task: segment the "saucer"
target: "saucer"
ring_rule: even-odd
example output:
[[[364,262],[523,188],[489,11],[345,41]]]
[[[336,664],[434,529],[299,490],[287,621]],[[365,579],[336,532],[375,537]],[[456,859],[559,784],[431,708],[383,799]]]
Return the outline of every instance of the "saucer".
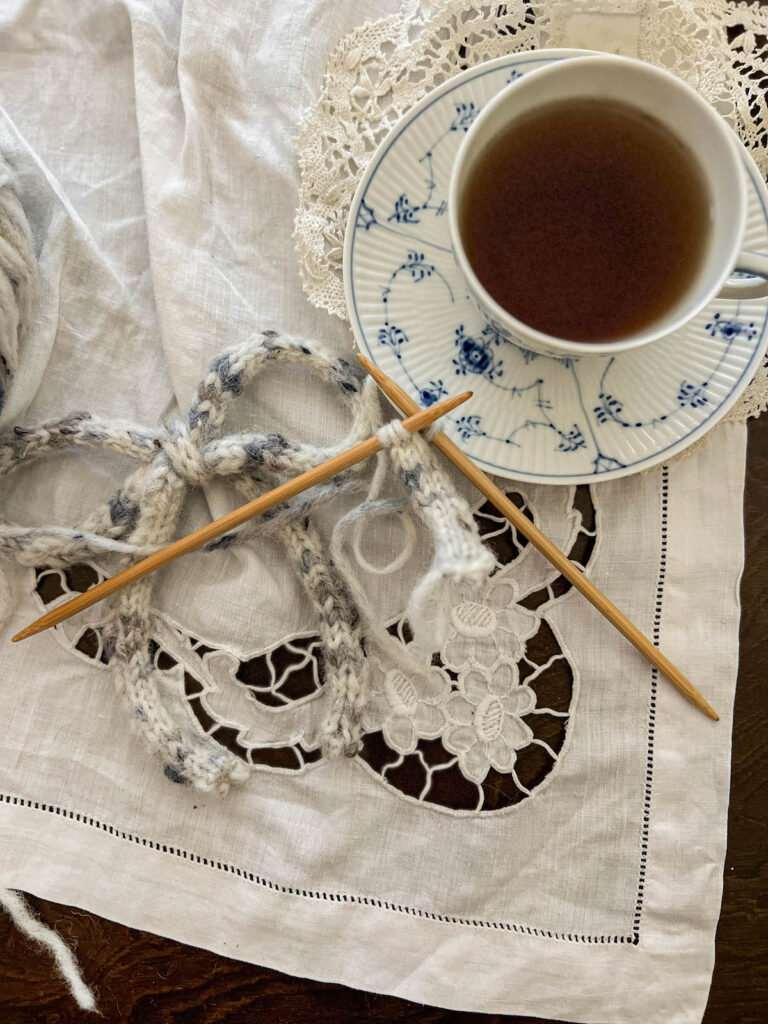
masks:
[[[586,55],[581,49],[526,52],[496,59],[457,75],[426,96],[396,125],[374,154],[353,199],[345,237],[344,276],[347,307],[358,347],[424,406],[470,388],[475,394],[466,406],[442,420],[444,431],[479,465],[496,475],[534,482],[570,484],[612,479],[644,470],[679,453],[707,432],[732,406],[758,368],[768,342],[768,300],[715,300],[682,329],[659,341],[613,356],[558,358],[539,355],[501,338],[470,299],[453,257],[447,213],[448,182],[459,145],[483,105],[518,76],[554,61]],[[748,214],[743,249],[768,253],[768,192],[748,152],[741,150],[748,187]]]

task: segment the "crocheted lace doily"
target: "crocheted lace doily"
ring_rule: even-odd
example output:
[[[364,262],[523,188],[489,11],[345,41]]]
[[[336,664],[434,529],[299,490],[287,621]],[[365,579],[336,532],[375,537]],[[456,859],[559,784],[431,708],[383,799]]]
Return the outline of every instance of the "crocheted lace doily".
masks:
[[[375,148],[394,125],[426,93],[462,70],[507,53],[546,47],[572,46],[626,53],[671,70],[696,88],[736,129],[764,175],[768,173],[768,7],[711,0],[623,0],[609,3],[548,0],[515,0],[504,4],[465,0],[407,0],[397,14],[360,26],[340,41],[328,64],[322,93],[301,124],[296,143],[301,174],[300,195],[294,235],[304,289],[313,303],[346,320],[342,275],[342,251],[346,219],[355,188]],[[743,421],[768,409],[768,365],[767,361],[725,419]]]

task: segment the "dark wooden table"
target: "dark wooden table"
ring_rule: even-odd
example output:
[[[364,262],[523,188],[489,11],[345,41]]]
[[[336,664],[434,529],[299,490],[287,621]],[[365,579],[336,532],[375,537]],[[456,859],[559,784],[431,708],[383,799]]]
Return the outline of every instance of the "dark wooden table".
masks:
[[[407,1022],[411,1024],[471,1023],[546,1024],[531,1018],[491,1016],[447,1011],[297,978],[231,960],[143,932],[138,932],[81,911],[33,898],[32,904],[45,923],[54,927],[76,951],[87,982],[95,989],[105,1024],[289,1024]],[[746,563],[742,586],[741,654],[735,712],[729,832],[722,912],[718,930],[716,964],[705,1024],[766,1024],[768,1020],[768,744],[768,661],[765,650],[768,603],[765,582],[768,578],[768,414],[750,423],[745,507]],[[0,1024],[70,1024],[84,1019],[53,972],[48,955],[38,953],[0,913]]]

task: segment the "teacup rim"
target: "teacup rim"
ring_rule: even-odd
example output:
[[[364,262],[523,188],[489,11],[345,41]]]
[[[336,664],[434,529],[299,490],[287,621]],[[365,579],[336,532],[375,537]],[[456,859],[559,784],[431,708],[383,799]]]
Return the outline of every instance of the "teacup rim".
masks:
[[[746,227],[746,200],[744,184],[741,174],[741,160],[737,140],[724,118],[690,85],[669,71],[633,57],[590,51],[532,70],[505,87],[484,106],[469,129],[456,155],[451,172],[448,194],[448,218],[453,255],[462,274],[474,290],[480,294],[484,305],[492,317],[509,333],[520,336],[521,345],[528,341],[541,350],[549,350],[563,356],[606,356],[632,350],[667,337],[684,326],[715,298],[734,270]],[[721,256],[723,267],[710,286],[694,303],[682,308],[674,317],[667,317],[643,331],[611,341],[584,342],[562,338],[539,330],[514,316],[491,296],[479,280],[465,252],[458,228],[456,215],[459,172],[467,157],[474,132],[491,118],[498,107],[503,106],[518,90],[527,89],[541,76],[560,74],[575,61],[593,66],[611,64],[635,69],[661,79],[680,89],[703,110],[716,128],[733,164],[738,185],[739,223],[730,252]]]

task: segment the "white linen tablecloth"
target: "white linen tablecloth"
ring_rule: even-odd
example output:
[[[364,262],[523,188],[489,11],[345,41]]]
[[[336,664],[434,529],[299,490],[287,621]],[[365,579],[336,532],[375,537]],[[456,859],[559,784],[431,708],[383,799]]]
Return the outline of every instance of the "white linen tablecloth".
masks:
[[[41,613],[33,568],[4,567],[11,593],[0,635],[0,883],[221,953],[302,975],[460,1009],[617,1024],[698,1024],[711,978],[725,849],[732,703],[737,668],[745,425],[723,424],[694,455],[648,473],[591,489],[598,525],[590,576],[694,681],[722,716],[715,724],[694,710],[573,591],[550,605],[546,618],[574,670],[567,739],[547,782],[519,803],[491,813],[424,803],[397,790],[361,759],[321,762],[293,772],[265,768],[223,799],[171,784],[138,743],[104,666],[75,648],[66,630],[13,646],[9,637]],[[340,355],[353,351],[348,326],[311,305],[302,292],[292,234],[299,182],[293,141],[302,115],[321,89],[325,63],[336,41],[361,21],[397,12],[399,0],[259,0],[258,4],[130,0],[40,5],[19,0],[0,11],[0,157],[29,217],[40,268],[41,308],[0,424],[42,421],[76,408],[151,424],[185,408],[205,365],[222,349],[267,326],[321,341]],[[278,548],[269,542],[185,559],[164,574],[155,595],[165,625],[244,662],[316,627],[310,608]],[[27,467],[1,486],[0,519],[14,522],[78,524],[125,479],[126,467],[117,457],[73,451]],[[253,422],[324,441],[343,432],[342,414],[300,374],[287,370],[257,386],[238,413],[238,427]],[[523,489],[541,527],[563,544],[574,524],[572,489]],[[421,551],[402,575],[364,578],[383,617],[395,617],[425,560]],[[183,527],[190,529],[231,507],[232,495],[217,486],[191,504]],[[508,578],[547,574],[537,555],[528,551]],[[395,538],[385,531],[376,538],[379,562]]]

